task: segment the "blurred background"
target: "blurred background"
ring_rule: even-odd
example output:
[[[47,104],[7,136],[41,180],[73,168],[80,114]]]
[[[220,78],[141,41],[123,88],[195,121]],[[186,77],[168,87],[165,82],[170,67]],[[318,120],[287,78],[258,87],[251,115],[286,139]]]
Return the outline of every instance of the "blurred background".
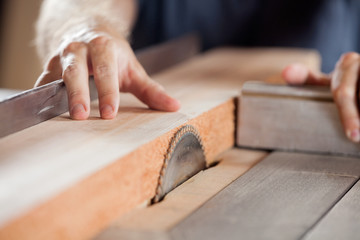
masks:
[[[37,56],[33,41],[35,34],[34,26],[42,0],[2,0],[0,3],[0,31],[1,35],[0,40],[0,88],[21,89],[27,89],[32,88],[38,76],[40,75],[42,68]]]

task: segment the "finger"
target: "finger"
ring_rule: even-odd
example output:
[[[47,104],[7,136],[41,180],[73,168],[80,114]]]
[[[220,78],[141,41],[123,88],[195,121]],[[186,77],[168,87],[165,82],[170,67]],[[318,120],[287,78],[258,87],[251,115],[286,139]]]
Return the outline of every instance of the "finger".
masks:
[[[357,84],[359,76],[359,57],[356,53],[356,55],[346,55],[340,59],[338,63],[334,72],[332,88],[333,89],[334,99],[339,111],[341,120],[345,130],[347,137],[351,140],[355,142],[360,142],[360,121],[358,109],[357,104]]]
[[[54,57],[47,63],[47,64],[44,71],[43,72],[39,77],[36,82],[34,86],[36,87],[44,85],[53,81],[58,80],[62,78],[62,68],[59,55],[58,55]]]
[[[288,84],[295,85],[301,85],[305,84],[316,85],[330,85],[331,80],[330,76],[322,73],[318,73],[311,70],[303,64],[295,63],[296,64],[291,64],[286,67],[282,72],[282,76]]]
[[[150,78],[140,64],[135,59],[133,69],[130,76],[131,80],[129,86],[126,90],[132,93],[139,99],[153,109],[164,111],[169,111],[171,112],[179,110],[180,106],[179,101],[169,96],[161,85]]]
[[[119,86],[117,65],[116,48],[114,43],[106,37],[98,37],[90,42],[90,52],[92,68],[94,76],[95,83],[98,91],[99,102],[99,106],[101,117],[105,119],[111,119],[115,117],[118,111],[120,97],[119,92]]]
[[[61,60],[62,68],[64,69],[63,74],[63,79],[65,83],[67,90],[70,114],[71,118],[78,120],[83,120],[88,118],[90,110],[90,99],[88,81],[87,53],[87,47],[82,43],[71,43],[64,51],[62,55]]]

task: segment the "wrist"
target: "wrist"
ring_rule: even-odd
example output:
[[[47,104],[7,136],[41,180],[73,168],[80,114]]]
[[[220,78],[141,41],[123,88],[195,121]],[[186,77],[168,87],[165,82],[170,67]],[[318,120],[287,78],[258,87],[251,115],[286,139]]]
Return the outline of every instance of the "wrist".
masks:
[[[118,24],[123,26],[114,27],[108,22],[101,18],[97,19],[71,19],[71,21],[64,23],[62,27],[53,32],[52,36],[44,39],[48,44],[38,44],[40,57],[44,60],[47,60],[51,57],[60,54],[63,50],[67,46],[72,42],[81,42],[88,43],[92,40],[98,37],[104,36],[115,39],[124,41],[128,41],[130,31],[128,27],[124,24]]]

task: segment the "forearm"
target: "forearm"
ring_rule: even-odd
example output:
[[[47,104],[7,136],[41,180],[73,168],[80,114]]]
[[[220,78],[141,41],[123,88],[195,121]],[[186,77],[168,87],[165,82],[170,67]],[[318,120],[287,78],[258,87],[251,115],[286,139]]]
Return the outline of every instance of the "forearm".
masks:
[[[70,41],[83,41],[87,34],[91,34],[91,32],[96,31],[107,33],[111,35],[118,35],[126,38],[130,32],[136,17],[137,9],[136,0],[64,0],[60,1],[56,0],[44,0],[36,26],[36,44],[41,61],[45,62],[50,55],[56,53],[61,45],[66,44]]]

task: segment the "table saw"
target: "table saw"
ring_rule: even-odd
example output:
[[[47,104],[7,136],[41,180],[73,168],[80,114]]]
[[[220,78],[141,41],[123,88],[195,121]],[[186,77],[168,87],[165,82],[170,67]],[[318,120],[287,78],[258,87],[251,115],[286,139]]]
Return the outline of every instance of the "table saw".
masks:
[[[268,115],[246,120],[247,125],[241,125],[243,97],[254,96],[248,88],[246,94],[240,97],[240,92],[244,83],[250,80],[281,84],[280,71],[289,63],[300,62],[315,70],[319,68],[320,58],[316,51],[299,49],[263,48],[246,49],[236,48],[220,48],[196,55],[174,65],[167,65],[154,70],[152,77],[163,85],[168,92],[183,104],[179,112],[169,113],[151,110],[130,94],[122,94],[118,116],[112,120],[101,120],[97,109],[98,103],[96,99],[92,102],[90,118],[85,121],[70,120],[68,111],[56,117],[48,116],[37,120],[39,124],[29,126],[10,124],[0,141],[0,239],[352,239],[360,237],[360,186],[358,182],[360,175],[359,145],[351,146],[352,151],[317,151],[318,137],[310,146],[316,146],[309,150],[290,138],[283,143],[276,138],[276,147],[261,142],[262,135],[277,136],[270,126],[252,135],[241,136],[241,131],[248,128]],[[287,131],[287,122],[273,116],[276,121]],[[292,127],[290,133],[297,136],[302,132]],[[303,108],[312,100],[301,98]],[[343,136],[337,131],[336,139],[343,141]],[[270,95],[259,90],[261,97]],[[195,167],[191,169],[185,169],[190,165]],[[41,105],[38,112],[46,106]]]

